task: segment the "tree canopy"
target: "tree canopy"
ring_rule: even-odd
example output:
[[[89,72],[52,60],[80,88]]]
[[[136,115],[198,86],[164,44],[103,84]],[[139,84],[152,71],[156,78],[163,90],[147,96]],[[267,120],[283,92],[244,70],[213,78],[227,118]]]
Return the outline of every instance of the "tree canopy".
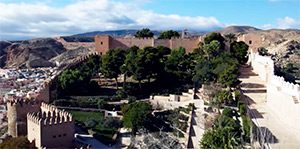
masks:
[[[246,63],[248,59],[247,54],[248,54],[248,50],[249,46],[244,42],[242,41],[238,42],[234,41],[233,43],[232,41],[230,48],[231,46],[230,52],[231,50],[232,55],[242,64]]]
[[[104,76],[108,78],[114,78],[116,81],[116,85],[118,89],[118,81],[117,79],[118,77],[121,73],[121,66],[123,65],[125,58],[125,51],[120,49],[110,49],[106,54],[102,56],[102,60],[101,71]]]
[[[136,32],[136,34],[134,36],[138,38],[153,37],[154,35],[153,31],[152,33],[151,30],[147,28],[144,28]]]
[[[180,35],[177,31],[169,30],[167,31],[165,31],[161,32],[158,38],[159,39],[171,39],[173,37],[180,37]]]
[[[152,107],[149,103],[145,102],[133,102],[133,103],[126,105],[122,107],[123,117],[123,125],[128,128],[131,128],[134,135],[138,130],[138,129],[142,128],[149,117],[152,111]]]

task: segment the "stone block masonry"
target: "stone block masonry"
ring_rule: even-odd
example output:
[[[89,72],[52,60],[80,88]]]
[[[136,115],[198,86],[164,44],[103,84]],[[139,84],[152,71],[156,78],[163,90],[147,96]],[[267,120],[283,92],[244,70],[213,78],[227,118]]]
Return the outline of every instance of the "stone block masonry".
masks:
[[[7,106],[8,127],[8,134],[12,136],[13,137],[23,136],[27,134],[27,130],[26,115],[27,113],[32,112],[38,111],[40,104],[39,102],[35,101],[28,101],[21,100],[17,101],[8,101]]]
[[[118,48],[125,49],[129,48],[133,46],[138,46],[136,47],[142,48],[150,46],[152,47],[163,46],[167,47],[171,49],[175,49],[181,47],[185,48],[188,53],[192,52],[194,50],[193,49],[197,48],[199,43],[202,39],[201,37],[187,38],[180,38],[164,39],[144,38],[114,38],[110,36],[106,35],[99,35],[95,36],[95,41],[96,51],[102,54],[106,53],[109,49],[113,49]]]
[[[40,109],[40,111],[36,112],[28,113],[27,116],[27,121],[28,139],[30,142],[34,142],[36,147],[41,148],[71,148],[73,145],[73,141],[75,130],[74,125],[74,121],[71,114],[67,112],[58,109],[54,106],[43,103],[42,102]]]

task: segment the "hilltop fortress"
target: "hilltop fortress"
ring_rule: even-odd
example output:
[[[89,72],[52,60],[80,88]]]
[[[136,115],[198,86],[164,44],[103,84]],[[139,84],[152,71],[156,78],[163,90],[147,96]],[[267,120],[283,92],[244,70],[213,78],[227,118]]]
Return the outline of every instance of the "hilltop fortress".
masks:
[[[45,147],[57,148],[63,141],[67,148],[71,146],[74,135],[74,121],[71,115],[64,111],[60,110],[53,106],[47,105],[52,98],[55,98],[55,92],[51,92],[51,86],[61,71],[71,67],[85,60],[91,55],[101,55],[105,53],[110,49],[119,48],[125,49],[134,46],[141,48],[148,46],[156,47],[159,46],[164,46],[173,49],[181,47],[185,48],[187,52],[191,52],[198,47],[199,42],[203,42],[203,36],[188,38],[157,39],[151,38],[116,38],[106,35],[95,36],[94,48],[83,57],[78,57],[69,63],[59,66],[59,70],[51,79],[41,83],[43,83],[40,89],[34,94],[32,96],[19,98],[15,96],[10,96],[7,102],[8,134],[14,137],[24,135],[28,135],[28,140],[35,142],[36,146],[40,148]],[[249,33],[237,35],[237,41],[243,41],[248,44],[251,51],[249,59],[254,70],[267,85],[267,103],[276,113],[279,118],[290,127],[292,127],[300,131],[300,125],[294,125],[296,124],[300,124],[300,119],[298,115],[300,112],[300,89],[299,85],[294,84],[284,81],[284,78],[274,75],[274,61],[269,57],[261,56],[254,52],[260,47],[272,44],[266,36],[262,35]]]
[[[203,41],[201,36],[197,37],[177,38],[165,39],[145,38],[132,38],[134,37],[126,38],[118,37],[114,38],[108,35],[98,35],[96,36],[95,37],[95,50],[98,52],[102,53],[106,53],[109,49],[113,49],[118,48],[125,49],[129,48],[133,46],[138,46],[136,47],[143,48],[148,46],[155,47],[162,46],[167,47],[171,49],[175,49],[181,47],[185,48],[187,52],[192,52],[193,50],[194,49],[198,47],[199,42]]]
[[[198,47],[198,46],[201,41],[202,43],[205,36],[189,37],[183,37],[167,39],[144,38],[126,37],[112,37],[108,35],[96,35],[95,38],[95,46],[94,50],[102,54],[106,53],[109,49],[113,49],[117,48],[126,49],[131,47],[134,46],[141,48],[148,47],[146,46],[155,47],[162,46],[167,47],[171,49],[175,49],[180,47],[185,48],[187,53],[193,52],[194,49]],[[272,44],[270,40],[265,35],[261,34],[252,33],[249,33],[245,34],[238,34],[237,36],[237,40],[239,41],[243,41],[247,44],[248,44],[250,49],[252,49],[257,50],[259,47],[268,46]]]

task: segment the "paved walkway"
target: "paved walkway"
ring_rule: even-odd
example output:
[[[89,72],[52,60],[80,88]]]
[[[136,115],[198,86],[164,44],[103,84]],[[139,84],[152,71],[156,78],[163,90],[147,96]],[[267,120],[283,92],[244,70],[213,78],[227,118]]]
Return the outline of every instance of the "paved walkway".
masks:
[[[194,149],[200,149],[200,140],[201,140],[205,130],[204,125],[204,115],[203,117],[204,109],[204,101],[200,99],[194,99],[193,102],[195,106],[196,109],[194,110],[192,122],[193,131],[191,137],[191,138],[193,145]]]
[[[241,70],[241,75],[240,79],[242,82],[242,90],[246,98],[245,99],[248,104],[250,113],[252,120],[257,126],[261,128],[261,133],[268,140],[264,143],[270,148],[275,149],[300,149],[300,132],[296,132],[292,129],[284,125],[277,117],[275,113],[267,106],[266,101],[267,103],[266,96],[266,88],[265,86],[266,82],[262,81],[259,76],[252,72],[252,69],[249,67],[243,67]]]

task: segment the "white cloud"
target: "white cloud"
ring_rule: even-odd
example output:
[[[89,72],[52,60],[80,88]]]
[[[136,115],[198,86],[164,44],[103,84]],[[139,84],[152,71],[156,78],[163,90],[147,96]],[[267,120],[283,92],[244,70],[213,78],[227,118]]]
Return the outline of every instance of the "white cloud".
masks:
[[[140,0],[134,0],[130,2],[124,2],[109,0],[86,0],[84,1],[75,1],[75,3],[67,5],[63,7],[53,7],[44,3],[33,3],[29,4],[23,3],[12,3],[8,4],[4,3],[0,3],[0,37],[3,39],[22,35],[30,37],[39,37],[63,35],[78,33],[89,31],[99,30],[122,29],[126,29],[146,27],[153,29],[181,29],[185,28],[192,29],[212,29],[217,27],[221,27],[225,26],[215,18],[211,17],[195,16],[197,17],[183,16],[172,14],[167,15],[156,13],[150,10],[143,10],[141,3],[135,3]]]
[[[281,18],[277,19],[278,28],[284,29],[295,28],[300,28],[300,21],[298,20],[293,19],[295,18],[287,17],[283,17],[285,18]]]

